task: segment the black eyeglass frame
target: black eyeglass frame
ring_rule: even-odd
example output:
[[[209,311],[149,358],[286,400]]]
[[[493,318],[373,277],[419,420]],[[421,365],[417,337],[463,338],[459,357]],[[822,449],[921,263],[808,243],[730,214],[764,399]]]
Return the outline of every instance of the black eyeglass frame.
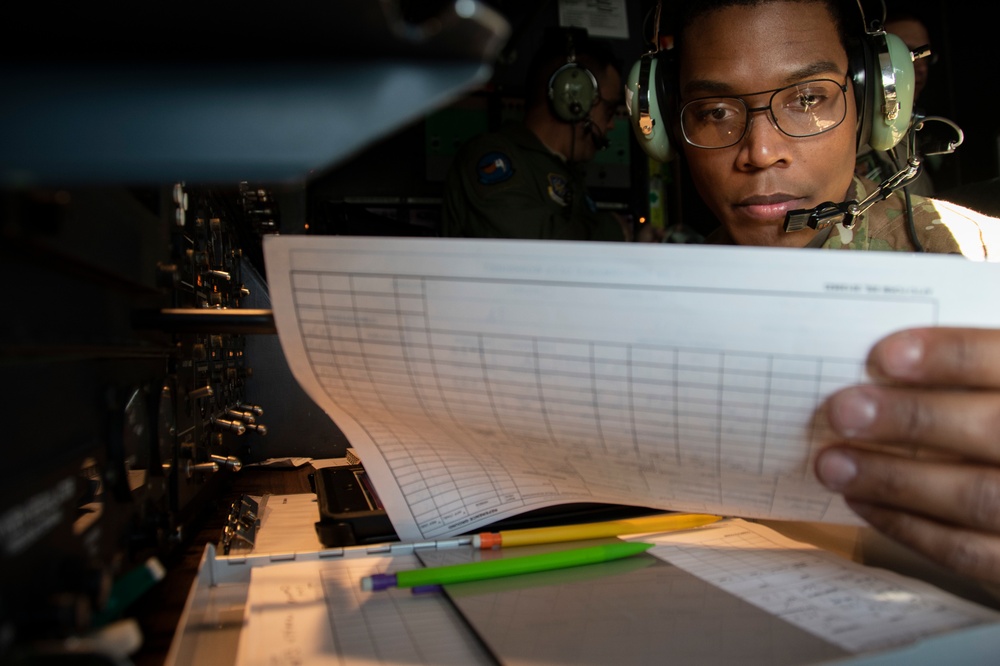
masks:
[[[736,96],[714,95],[701,97],[690,100],[681,107],[679,115],[679,123],[682,137],[687,144],[697,148],[709,150],[729,148],[738,144],[745,138],[752,123],[753,115],[759,112],[768,111],[774,127],[787,136],[794,138],[806,138],[819,135],[832,130],[842,124],[847,115],[847,107],[846,94],[848,87],[847,79],[843,84],[828,78],[821,78],[797,82],[780,88],[767,90]],[[843,98],[843,115],[836,123],[817,132],[806,134],[793,134],[782,128],[773,109],[773,101],[779,93],[793,88],[819,82],[828,82],[839,88]],[[742,133],[731,143],[720,146],[706,146],[696,143],[688,137],[684,124],[685,112],[690,105],[710,99],[736,100],[745,108],[746,120]],[[772,93],[766,106],[751,107],[744,98],[767,94]]]

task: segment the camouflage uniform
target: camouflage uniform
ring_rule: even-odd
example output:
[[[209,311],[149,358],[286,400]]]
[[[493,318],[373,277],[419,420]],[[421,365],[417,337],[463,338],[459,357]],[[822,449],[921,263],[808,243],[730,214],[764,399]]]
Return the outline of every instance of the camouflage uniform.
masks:
[[[961,254],[971,259],[1000,261],[1000,219],[990,217],[949,202],[912,195],[913,219],[917,237],[926,252]],[[839,223],[819,232],[809,246],[830,249],[841,249],[883,251],[915,251],[906,218],[904,193],[898,190],[881,202],[876,203],[865,213],[857,218],[852,228],[847,229]],[[877,188],[876,183],[856,176],[847,199],[862,200]],[[724,229],[718,229],[705,241],[710,243],[733,244]]]
[[[546,148],[530,130],[518,123],[507,123],[497,131],[474,137],[461,148],[450,168],[446,183],[441,232],[442,236],[502,238],[624,241],[624,233],[616,218],[610,213],[599,211],[587,193],[582,172]]]

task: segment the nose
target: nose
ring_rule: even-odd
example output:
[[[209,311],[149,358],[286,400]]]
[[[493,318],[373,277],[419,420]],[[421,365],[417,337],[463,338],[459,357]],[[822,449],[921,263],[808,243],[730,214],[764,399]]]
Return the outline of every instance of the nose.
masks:
[[[747,110],[747,127],[740,145],[739,162],[741,168],[748,170],[765,168],[779,162],[787,161],[788,157],[787,149],[789,137],[779,130],[770,112],[769,106],[751,108]],[[767,122],[755,122],[756,118],[762,113]]]

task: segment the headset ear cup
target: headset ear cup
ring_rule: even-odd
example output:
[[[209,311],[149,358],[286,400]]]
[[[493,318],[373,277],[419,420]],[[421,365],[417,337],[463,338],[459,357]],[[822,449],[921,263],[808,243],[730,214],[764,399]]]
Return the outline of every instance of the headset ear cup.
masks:
[[[869,144],[873,149],[882,151],[891,149],[903,139],[909,129],[913,109],[915,80],[911,53],[903,41],[895,34],[879,33],[871,37],[877,41],[873,61],[875,67],[869,75],[873,89],[873,103]]]
[[[848,50],[849,63],[848,68],[850,82],[853,87],[857,117],[857,146],[859,151],[868,144],[871,135],[872,107],[872,85],[867,76],[868,71],[874,67],[871,62],[870,49],[866,40],[856,40]]]
[[[559,68],[550,78],[548,92],[553,113],[561,120],[572,123],[584,121],[596,102],[599,94],[597,79],[590,70],[576,63],[567,63]]]
[[[662,89],[658,84],[660,60],[653,54],[647,54],[633,65],[626,82],[625,99],[633,131],[639,144],[648,155],[657,161],[664,162],[670,161],[674,156],[674,150],[670,140],[669,123],[666,104],[667,100],[661,98]]]

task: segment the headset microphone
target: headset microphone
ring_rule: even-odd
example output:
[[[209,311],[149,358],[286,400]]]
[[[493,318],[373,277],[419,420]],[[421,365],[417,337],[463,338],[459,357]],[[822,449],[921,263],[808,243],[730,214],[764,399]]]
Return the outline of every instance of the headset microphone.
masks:
[[[826,202],[814,208],[791,211],[785,216],[784,229],[787,232],[799,231],[807,227],[814,229],[822,229],[836,222],[837,218],[843,217],[842,225],[848,229],[853,226],[854,219],[875,204],[886,199],[893,192],[910,184],[919,176],[922,165],[922,157],[916,153],[916,133],[924,129],[929,122],[939,122],[951,128],[955,134],[955,138],[931,149],[923,151],[923,156],[950,154],[964,142],[964,134],[960,127],[947,118],[932,116],[926,117],[915,115],[913,124],[907,135],[907,147],[909,156],[905,166],[893,175],[881,182],[874,192],[861,201],[853,200],[837,204]]]
[[[594,144],[597,150],[606,150],[610,145],[610,141],[605,133],[595,124],[588,113],[584,121],[584,129]]]
[[[896,190],[909,184],[918,177],[922,166],[922,160],[917,156],[911,156],[907,162],[907,166],[882,182],[874,192],[861,201],[853,200],[840,203],[826,202],[812,209],[803,209],[791,211],[786,214],[784,225],[785,232],[799,231],[807,227],[814,229],[822,229],[835,223],[837,218],[843,218],[842,225],[849,229],[853,226],[855,218],[863,213],[876,203],[886,199]]]

